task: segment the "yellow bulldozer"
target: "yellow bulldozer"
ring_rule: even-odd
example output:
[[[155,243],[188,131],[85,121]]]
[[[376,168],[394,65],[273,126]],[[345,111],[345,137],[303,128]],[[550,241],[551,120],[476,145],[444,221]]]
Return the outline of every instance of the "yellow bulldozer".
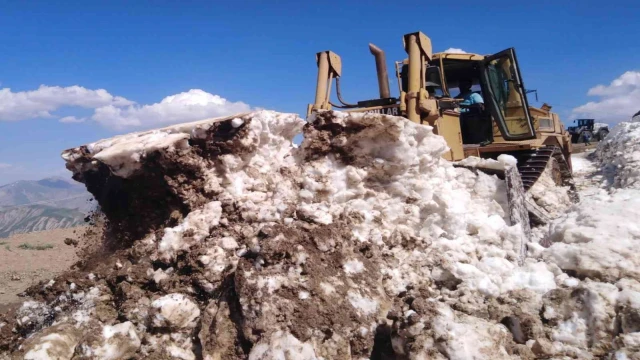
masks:
[[[399,96],[391,97],[385,56],[384,51],[370,43],[369,48],[375,59],[379,91],[379,98],[351,103],[344,101],[340,92],[341,58],[332,51],[323,51],[316,54],[318,73],[314,103],[308,106],[307,117],[318,111],[337,109],[341,111],[376,113],[400,116],[417,123],[432,126],[435,133],[444,137],[450,149],[443,157],[455,163],[470,156],[495,159],[502,154],[511,155],[517,159],[517,179],[525,193],[534,185],[544,171],[551,171],[552,178],[557,185],[568,186],[571,198],[577,202],[577,195],[573,184],[571,160],[572,145],[570,135],[565,129],[558,116],[546,103],[540,108],[529,106],[525,88],[514,48],[510,48],[491,55],[483,55],[467,53],[433,53],[430,39],[420,31],[404,35],[403,44],[409,58],[395,62]],[[527,203],[528,218],[532,223],[544,221],[545,215],[533,204]],[[455,93],[470,92],[481,97],[482,103],[470,104]],[[337,103],[331,101],[331,87],[335,78]],[[491,173],[496,173],[491,169],[475,169]]]

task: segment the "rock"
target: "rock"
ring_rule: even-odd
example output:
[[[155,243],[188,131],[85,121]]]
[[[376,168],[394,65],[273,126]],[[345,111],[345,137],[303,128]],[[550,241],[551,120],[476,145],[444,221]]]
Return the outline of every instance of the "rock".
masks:
[[[531,348],[532,351],[535,355],[540,356],[551,356],[555,354],[552,343],[549,340],[545,339],[536,339]]]
[[[67,245],[77,247],[77,246],[79,242],[77,239],[69,238],[68,237],[64,239],[64,243]]]

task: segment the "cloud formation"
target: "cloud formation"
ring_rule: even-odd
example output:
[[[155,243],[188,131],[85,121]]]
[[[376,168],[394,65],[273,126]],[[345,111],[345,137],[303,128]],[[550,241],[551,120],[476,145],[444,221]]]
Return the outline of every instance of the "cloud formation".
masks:
[[[462,54],[466,54],[467,52],[459,48],[450,48],[443,51],[446,53],[453,53]]]
[[[12,167],[12,165],[7,163],[0,163],[0,169],[6,169]]]
[[[74,116],[66,116],[59,119],[59,122],[66,123],[80,123],[85,121],[87,119],[85,118],[78,118]]]
[[[118,106],[127,106],[134,103],[120,96],[115,96],[103,89],[92,90],[79,86],[72,86],[66,87],[41,85],[38,89],[29,91],[14,92],[9,88],[0,89],[0,121],[17,121],[38,118],[43,118],[54,117],[51,113],[62,107],[77,107],[93,109],[99,107],[111,105]]]
[[[93,90],[78,86],[61,87],[41,85],[37,90],[14,92],[7,88],[0,89],[0,121],[18,121],[39,118],[57,118],[55,111],[64,107],[76,107],[95,110],[90,117],[63,116],[57,120],[62,123],[81,123],[90,120],[96,121],[103,126],[113,130],[134,129],[139,130],[178,123],[199,120],[212,117],[224,116],[252,110],[250,106],[243,102],[232,102],[218,95],[211,94],[200,89],[194,89],[165,97],[160,102],[151,104],[139,104],[120,96],[113,95],[103,89]]]
[[[600,122],[604,122],[612,125],[622,121],[628,121],[634,113],[640,110],[640,71],[627,71],[608,85],[598,85],[588,90],[587,95],[600,98],[596,101],[591,101],[577,107],[572,110],[572,116],[585,118],[594,118]]]
[[[159,102],[148,105],[132,105],[126,106],[108,105],[96,109],[92,119],[106,127],[118,130],[129,128],[145,129],[157,126],[162,126],[176,123],[194,121],[214,117],[224,116],[252,110],[250,106],[243,102],[232,102],[226,99],[199,89],[192,89],[188,91],[166,97]]]

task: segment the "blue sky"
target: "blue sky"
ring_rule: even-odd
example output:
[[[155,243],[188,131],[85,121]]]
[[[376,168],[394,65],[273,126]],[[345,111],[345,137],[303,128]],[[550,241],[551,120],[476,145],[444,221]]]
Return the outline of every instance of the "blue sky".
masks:
[[[390,71],[394,60],[403,59],[402,34],[420,30],[431,38],[435,52],[454,47],[481,54],[494,53],[515,46],[527,88],[538,90],[540,103],[530,96],[532,106],[548,101],[566,122],[578,114],[616,123],[640,109],[640,29],[638,25],[639,1],[581,1],[505,1],[479,2],[475,1],[396,3],[382,1],[360,2],[262,1],[219,2],[215,1],[126,1],[3,2],[0,14],[0,41],[3,45],[0,70],[0,185],[20,179],[36,179],[51,175],[69,175],[59,155],[61,150],[111,136],[192,118],[257,107],[304,114],[308,103],[313,101],[316,76],[315,52],[330,49],[342,56],[343,63],[343,93],[349,102],[377,97],[374,62],[366,46],[371,41],[386,51]],[[199,110],[185,114],[183,104],[200,104]]]

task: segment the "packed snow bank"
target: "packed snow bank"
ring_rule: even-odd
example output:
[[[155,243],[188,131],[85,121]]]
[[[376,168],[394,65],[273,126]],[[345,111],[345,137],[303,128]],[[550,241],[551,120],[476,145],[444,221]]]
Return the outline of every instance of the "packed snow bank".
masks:
[[[581,203],[559,219],[551,227],[550,240],[557,243],[544,255],[565,270],[574,271],[577,276],[614,282],[624,278],[640,280],[640,259],[634,250],[640,246],[640,181],[640,122],[622,122],[615,127],[591,156],[579,157],[577,172],[593,184],[584,191],[587,195]]]
[[[549,263],[555,264],[564,271],[564,285],[574,290],[556,289],[545,295],[544,318],[553,328],[551,338],[564,344],[562,348],[552,344],[541,344],[540,349],[550,352],[567,351],[566,345],[579,349],[591,347],[591,355],[582,354],[586,359],[593,355],[608,356],[618,359],[633,359],[640,353],[640,271],[640,257],[637,250],[640,246],[640,193],[638,178],[640,173],[640,123],[621,123],[613,129],[607,138],[601,142],[593,155],[578,156],[576,174],[582,177],[580,187],[582,201],[556,220],[550,227],[550,239],[554,244],[540,254]]]
[[[624,188],[631,188],[640,189],[640,122],[622,122],[615,126],[603,141],[599,143],[596,152],[597,160],[602,165],[602,170],[606,176],[609,186]]]
[[[591,156],[579,157],[577,172],[594,184],[591,188],[584,191],[588,194],[585,200],[555,222],[551,227],[551,240],[557,243],[545,253],[546,258],[581,277],[587,277],[612,282],[625,278],[640,280],[640,258],[633,249],[637,249],[640,244],[640,180],[640,122],[624,122],[617,125]]]
[[[640,254],[636,251],[640,246],[640,224],[635,220],[640,219],[640,192],[635,189],[623,189],[610,194],[603,190],[578,206],[551,226],[551,241],[556,243],[547,252],[545,256],[564,270],[570,270],[580,277],[588,277],[613,282],[623,278],[630,278],[640,281]]]
[[[66,164],[96,197],[109,221],[109,255],[90,260],[44,287],[36,286],[28,290],[34,301],[0,319],[0,349],[16,356],[75,356],[115,358],[244,359],[359,359],[403,356],[410,359],[483,359],[510,358],[531,359],[538,355],[586,357],[616,335],[607,325],[613,313],[609,307],[596,315],[587,315],[573,293],[579,288],[594,307],[615,303],[604,289],[568,276],[557,264],[542,262],[544,248],[529,243],[532,256],[518,267],[523,229],[508,223],[505,182],[494,176],[455,167],[441,157],[448,150],[443,138],[434,134],[431,128],[395,116],[322,112],[306,123],[295,115],[263,111],[233,117],[209,120],[109,139],[65,151]],[[633,344],[635,287],[623,283],[629,313],[625,343]],[[291,140],[302,129],[305,140],[296,148]],[[506,157],[490,166],[512,166]],[[569,337],[570,330],[587,328],[584,332]]]

